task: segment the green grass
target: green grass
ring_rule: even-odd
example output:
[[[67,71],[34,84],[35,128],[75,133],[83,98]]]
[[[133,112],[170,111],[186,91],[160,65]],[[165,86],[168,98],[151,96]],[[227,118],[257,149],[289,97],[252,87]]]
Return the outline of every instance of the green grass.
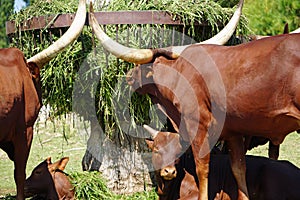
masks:
[[[288,135],[280,146],[280,150],[279,157],[280,160],[287,160],[291,162],[297,166],[300,167],[300,134],[294,132]],[[252,155],[258,155],[268,157],[268,144],[265,144],[265,145],[257,147],[248,152],[247,154]]]

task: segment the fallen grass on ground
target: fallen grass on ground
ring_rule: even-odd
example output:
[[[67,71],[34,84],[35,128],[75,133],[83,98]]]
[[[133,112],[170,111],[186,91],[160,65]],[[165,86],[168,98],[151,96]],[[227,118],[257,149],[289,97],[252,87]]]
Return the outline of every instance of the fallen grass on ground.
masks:
[[[77,199],[100,200],[98,199],[113,200],[119,200],[117,199],[124,200],[153,200],[157,199],[157,196],[155,191],[143,192],[136,193],[131,195],[117,195],[110,191],[106,185],[105,181],[99,172],[76,172],[69,175],[72,177],[72,184],[75,186],[76,190],[75,194]]]

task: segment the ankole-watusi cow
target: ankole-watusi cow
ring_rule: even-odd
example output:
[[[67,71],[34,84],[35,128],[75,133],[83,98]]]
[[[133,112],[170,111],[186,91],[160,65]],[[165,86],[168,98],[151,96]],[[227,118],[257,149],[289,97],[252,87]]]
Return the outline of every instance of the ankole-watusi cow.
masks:
[[[80,0],[76,16],[72,24],[65,34],[45,50],[26,60],[23,54],[19,49],[15,48],[0,49],[0,148],[4,150],[8,155],[8,156],[14,163],[14,174],[17,190],[17,199],[19,200],[24,199],[24,192],[25,170],[33,135],[33,127],[39,112],[42,102],[41,103],[40,69],[66,47],[74,41],[80,34],[85,22],[86,16],[86,7],[85,0]]]
[[[160,103],[179,128],[183,139],[191,143],[196,167],[196,173],[199,180],[199,199],[207,200],[207,194],[210,148],[218,139],[228,142],[232,170],[238,184],[238,199],[248,199],[248,194],[245,176],[246,169],[244,152],[244,136],[257,136],[268,138],[275,145],[282,143],[286,135],[300,128],[300,43],[300,34],[289,34],[274,36],[235,46],[222,46],[217,38],[226,31],[231,30],[228,26],[233,25],[232,21],[215,37],[205,42],[181,47],[172,47],[160,49],[132,49],[121,45],[110,39],[101,29],[91,11],[90,16],[90,23],[97,37],[103,46],[117,57],[138,64],[146,64],[137,66],[128,73],[128,83],[138,92],[142,94],[149,94],[153,101]],[[234,16],[239,15],[243,2],[241,1]]]

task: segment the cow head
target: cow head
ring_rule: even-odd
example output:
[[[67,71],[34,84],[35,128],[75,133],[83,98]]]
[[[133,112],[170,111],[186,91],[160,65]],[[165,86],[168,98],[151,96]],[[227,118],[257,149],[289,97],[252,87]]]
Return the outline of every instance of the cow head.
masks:
[[[42,196],[45,198],[49,198],[58,199],[62,196],[67,196],[69,192],[73,193],[73,188],[70,183],[67,176],[63,172],[64,169],[70,158],[65,157],[54,163],[51,162],[51,157],[49,157],[34,168],[29,178],[26,179],[25,184],[25,196],[28,197],[36,195]],[[64,189],[65,186],[69,189]]]
[[[171,180],[175,178],[176,178],[177,174],[176,166],[175,166],[181,153],[182,153],[182,146],[180,142],[180,138],[179,134],[175,133],[167,132],[161,132],[157,131],[146,125],[144,125],[144,128],[150,133],[151,137],[151,139],[146,139],[146,142],[149,148],[152,152],[152,163],[159,176],[165,180]]]

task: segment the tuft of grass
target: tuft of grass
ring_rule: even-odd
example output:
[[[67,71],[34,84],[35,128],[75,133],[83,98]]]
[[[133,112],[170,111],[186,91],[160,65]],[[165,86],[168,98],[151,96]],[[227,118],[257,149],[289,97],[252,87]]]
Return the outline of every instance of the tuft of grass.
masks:
[[[102,177],[100,172],[74,172],[70,174],[69,174],[73,184],[75,188],[75,193],[76,199],[80,199],[97,200],[101,199],[110,200],[154,200],[158,199],[158,197],[155,191],[153,190],[149,192],[141,192],[130,195],[118,195],[111,192],[106,185],[106,180]]]
[[[76,172],[70,174],[71,179],[73,184],[75,188],[75,194],[77,199],[87,199],[91,200],[104,199],[113,199],[114,195],[107,187],[105,182],[103,178],[101,177],[99,172]]]
[[[158,196],[155,190],[154,189],[148,192],[140,192],[130,195],[116,195],[115,200],[157,200],[158,198]]]

